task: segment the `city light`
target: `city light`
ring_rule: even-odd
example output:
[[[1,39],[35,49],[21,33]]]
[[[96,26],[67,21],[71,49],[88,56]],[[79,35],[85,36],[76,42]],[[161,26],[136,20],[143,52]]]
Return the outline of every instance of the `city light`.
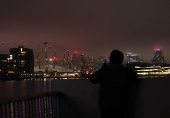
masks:
[[[156,51],[161,51],[161,49],[156,49]]]
[[[50,56],[47,56],[47,49],[52,47],[51,45],[49,46],[47,42],[43,43],[46,44],[45,51],[46,59],[45,57],[44,62],[47,62],[43,64],[46,64],[46,67],[48,67],[48,65],[53,65],[52,68],[52,72],[54,68],[55,70],[55,66],[57,67],[58,63],[59,64],[66,67],[68,69],[72,69],[77,72],[79,68],[79,72],[83,72],[81,73],[86,74],[88,73],[91,74],[91,72],[94,72],[100,69],[103,64],[103,63],[107,63],[108,59],[109,58],[104,58],[107,56],[101,56],[103,57],[97,56],[101,58],[94,59],[97,57],[93,56],[89,56],[85,57],[87,56],[82,53],[78,54],[77,55],[77,50],[73,50],[75,51],[72,53],[70,53],[70,50],[66,50],[67,52],[67,56],[64,56],[63,60],[62,61],[57,59],[56,55],[61,55],[57,53],[56,54],[56,50],[54,50],[54,54]],[[153,66],[153,64],[157,65],[157,63],[164,63],[164,56],[162,51],[161,48],[155,48],[154,51],[154,56],[151,60]],[[127,55],[127,62],[123,64],[127,64],[129,65],[134,62],[142,62],[142,56],[138,55],[138,53],[132,54],[134,53],[128,52]],[[27,55],[25,49],[28,49],[23,47],[26,44],[23,44],[19,46],[20,52],[19,56],[20,55],[22,56]],[[38,49],[36,57],[37,57],[36,60],[41,60],[43,53],[42,54],[40,57],[39,52],[42,49]],[[4,60],[3,58],[2,62],[5,63],[11,60],[14,62],[16,61],[17,62],[16,58],[15,61],[9,56],[7,60]],[[35,61],[39,63],[36,63],[40,65],[40,61]],[[40,44],[36,44],[36,46],[40,46]],[[16,45],[17,43],[18,42],[14,43],[12,43]],[[39,65],[39,69],[41,69],[40,67]],[[1,43],[4,44],[4,42]],[[59,53],[61,52],[59,51],[58,51]],[[48,70],[45,71],[48,72]],[[16,57],[12,57],[14,58]],[[41,63],[43,63],[42,61]],[[163,73],[165,73],[164,71]],[[51,69],[51,66],[50,67]],[[88,71],[90,72],[87,72]]]
[[[89,71],[86,71],[86,74],[89,74]]]

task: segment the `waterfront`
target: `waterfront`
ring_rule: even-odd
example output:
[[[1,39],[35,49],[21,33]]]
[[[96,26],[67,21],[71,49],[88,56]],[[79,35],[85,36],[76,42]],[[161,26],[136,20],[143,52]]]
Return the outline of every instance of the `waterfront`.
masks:
[[[51,92],[52,91],[51,88],[51,81],[57,79],[68,79],[66,78],[40,78],[38,79],[32,79],[16,80],[4,81],[0,81],[0,99],[15,97],[19,97],[33,95],[39,93]],[[67,78],[70,79],[80,79],[78,78]]]
[[[33,94],[49,92],[54,91],[51,88],[52,83],[51,82],[52,80],[59,79],[68,79],[66,78],[41,78],[37,79],[32,79],[16,80],[4,81],[0,81],[0,99],[8,98],[13,97],[19,97],[33,95]],[[156,75],[155,77],[144,76],[142,77],[139,78],[156,78]],[[70,79],[80,79],[78,78],[67,78]],[[87,79],[85,78],[79,78],[82,79]],[[164,78],[166,77],[161,77]]]
[[[50,78],[47,79],[27,79],[18,81],[14,80],[8,81],[0,81],[0,99],[14,97],[18,97],[31,95],[39,93],[50,92],[51,92],[51,80],[54,80]]]

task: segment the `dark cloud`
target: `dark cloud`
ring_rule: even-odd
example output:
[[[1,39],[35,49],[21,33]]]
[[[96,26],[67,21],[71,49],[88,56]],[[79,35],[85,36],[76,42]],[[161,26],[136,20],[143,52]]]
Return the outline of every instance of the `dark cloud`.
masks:
[[[104,54],[109,55],[112,49],[121,49],[124,53],[129,52],[139,53],[139,54],[143,55],[144,59],[149,62],[153,56],[153,48],[156,46],[161,46],[164,53],[167,62],[170,62],[169,49],[170,37],[169,33],[170,29],[170,7],[168,6],[170,2],[167,0],[137,0],[129,0],[131,1],[123,0],[115,0],[117,1],[109,0],[105,1],[101,0],[23,0],[17,0],[15,1],[11,0],[7,1],[3,0],[5,1],[0,1],[0,41],[5,41],[6,46],[0,46],[0,52],[3,53],[8,52],[8,50],[13,44],[15,41],[19,44],[26,43],[27,48],[33,48],[35,51],[38,50],[37,43],[42,43],[48,41],[54,47],[58,50],[58,55],[62,56],[66,49],[77,50],[88,55],[93,54]],[[43,51],[44,46],[41,46],[41,50]]]

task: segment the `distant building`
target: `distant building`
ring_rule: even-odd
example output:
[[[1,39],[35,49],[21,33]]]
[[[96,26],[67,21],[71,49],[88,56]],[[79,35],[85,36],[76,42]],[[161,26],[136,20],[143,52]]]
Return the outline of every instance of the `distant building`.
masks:
[[[81,64],[81,69],[82,73],[86,73],[85,72],[87,68],[86,63],[86,59],[82,53],[81,55],[81,61],[80,66]]]
[[[87,60],[87,70],[91,73],[95,71],[95,57],[93,56],[89,56]]]
[[[143,60],[142,56],[141,56],[137,54],[127,53],[127,63],[138,62],[143,62]]]
[[[153,64],[157,64],[164,63],[164,56],[161,49],[155,49],[154,52],[154,57],[151,61]]]
[[[33,50],[31,49],[25,48],[22,46],[17,47],[19,48],[11,48],[10,50],[10,54],[1,54],[0,57],[0,73],[3,74],[33,74],[34,72],[34,57]]]
[[[74,60],[74,63],[73,61],[74,66],[73,70],[74,69],[81,71],[83,73],[87,70],[87,66],[86,63],[87,65],[86,59],[83,54],[79,55],[76,54],[74,58],[73,56]]]
[[[100,69],[103,65],[105,62],[105,57],[103,56],[99,56],[97,60],[97,69]]]
[[[135,71],[136,71],[139,77],[148,77],[146,78],[151,77],[163,77],[170,76],[170,64],[162,63],[163,64],[158,64],[142,63],[135,62],[133,63],[126,64],[126,66],[131,68]]]
[[[8,74],[8,71],[10,71],[9,67],[10,68],[8,64],[9,62],[9,60],[8,60],[10,57],[10,55],[6,54],[0,54],[0,74]],[[15,67],[15,66],[14,65],[14,67]]]
[[[78,62],[77,59],[78,61],[77,57],[78,59],[77,55],[78,57],[76,50],[75,52],[72,56],[71,62],[71,66],[73,69],[77,69],[77,64]]]

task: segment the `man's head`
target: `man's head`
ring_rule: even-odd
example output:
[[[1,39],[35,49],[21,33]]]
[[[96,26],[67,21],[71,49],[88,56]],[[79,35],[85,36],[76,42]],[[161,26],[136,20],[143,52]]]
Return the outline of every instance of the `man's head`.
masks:
[[[110,63],[113,64],[111,63],[116,64],[121,64],[123,62],[124,58],[124,57],[123,53],[118,50],[113,50],[110,55]]]

